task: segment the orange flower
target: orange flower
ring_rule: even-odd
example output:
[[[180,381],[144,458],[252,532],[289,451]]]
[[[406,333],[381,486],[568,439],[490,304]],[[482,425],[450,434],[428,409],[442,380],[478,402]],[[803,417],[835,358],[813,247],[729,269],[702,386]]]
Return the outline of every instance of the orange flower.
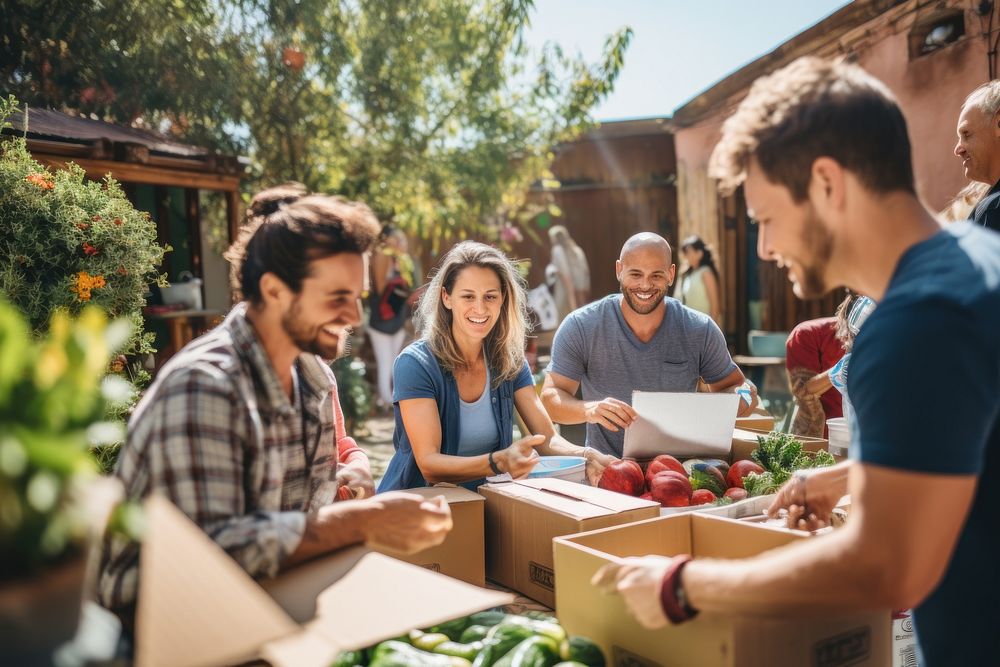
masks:
[[[81,230],[86,230],[90,228],[90,223],[81,222],[76,224],[76,227]]]
[[[117,271],[118,275],[123,276],[129,275],[128,274],[128,272],[126,268],[122,265],[118,267]]]
[[[24,179],[28,182],[42,189],[54,189],[54,183],[50,174],[46,173],[31,173]]]
[[[70,291],[77,295],[78,300],[86,302],[91,300],[92,290],[105,287],[106,283],[104,277],[100,275],[92,276],[84,271],[82,271],[72,276],[71,281]]]
[[[93,221],[96,222],[100,221],[102,219],[100,215],[94,215],[92,218]]]
[[[98,249],[89,243],[85,242],[82,247],[85,255],[89,257],[92,257],[98,254]]]
[[[114,221],[113,221],[116,226],[119,226],[123,224],[123,221],[119,218],[115,218]]]

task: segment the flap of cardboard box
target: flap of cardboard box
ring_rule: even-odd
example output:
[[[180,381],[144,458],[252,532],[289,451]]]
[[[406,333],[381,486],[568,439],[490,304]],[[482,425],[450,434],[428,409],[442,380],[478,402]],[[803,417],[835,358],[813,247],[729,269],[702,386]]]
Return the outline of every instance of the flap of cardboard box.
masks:
[[[148,529],[142,545],[136,630],[137,634],[136,663],[141,667],[159,665],[178,667],[193,665],[232,664],[252,659],[261,643],[296,632],[298,626],[228,555],[169,501],[159,496],[153,496],[144,503]]]
[[[360,648],[405,632],[513,601],[509,594],[482,589],[360,547],[345,549],[296,567],[265,583],[266,591],[180,511],[165,499],[154,497],[147,501],[148,532],[143,544],[138,616],[136,664],[178,667],[240,663],[264,654],[274,665],[325,666],[339,650]],[[296,621],[308,623],[304,631]]]
[[[551,510],[581,519],[620,513],[638,509],[659,506],[655,502],[564,480],[545,478],[516,481],[509,483],[490,485],[490,488],[504,494],[518,497],[530,503],[543,506]]]
[[[470,502],[484,502],[484,498],[480,495],[463,487],[453,486],[435,486],[410,489],[405,490],[408,493],[415,493],[423,496],[428,499],[440,496],[443,496],[449,505]]]

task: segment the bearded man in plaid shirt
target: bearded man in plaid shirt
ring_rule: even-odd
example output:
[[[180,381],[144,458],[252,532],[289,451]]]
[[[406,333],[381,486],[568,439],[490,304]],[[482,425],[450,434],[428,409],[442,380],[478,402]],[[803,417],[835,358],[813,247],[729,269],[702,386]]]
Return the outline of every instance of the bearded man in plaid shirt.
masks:
[[[367,458],[345,431],[334,376],[326,361],[342,355],[352,327],[360,323],[367,255],[380,230],[377,219],[365,204],[305,193],[300,187],[284,186],[260,192],[251,203],[247,223],[227,257],[233,265],[233,281],[245,297],[217,328],[187,345],[165,365],[135,410],[116,470],[129,498],[138,499],[155,492],[168,497],[253,577],[272,577],[286,567],[351,544],[375,544],[413,552],[441,543],[451,526],[451,513],[442,498],[430,502],[415,494],[387,493],[374,497]],[[99,600],[130,627],[137,597],[139,545],[117,537],[105,542],[98,587]],[[339,486],[347,486],[356,500],[336,502]]]

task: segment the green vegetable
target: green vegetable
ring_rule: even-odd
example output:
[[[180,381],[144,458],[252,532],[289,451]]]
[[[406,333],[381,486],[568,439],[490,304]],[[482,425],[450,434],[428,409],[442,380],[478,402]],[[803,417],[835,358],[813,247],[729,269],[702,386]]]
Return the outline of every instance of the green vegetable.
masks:
[[[499,661],[518,644],[534,635],[533,630],[522,625],[505,623],[493,627],[484,641],[484,646],[473,663],[473,667],[490,667]]]
[[[553,667],[560,659],[557,644],[548,636],[536,635],[521,642],[497,663],[495,667]]]
[[[731,504],[735,501],[729,497],[720,497],[711,503],[714,506],[723,506]],[[748,495],[750,495],[749,492],[748,490]]]
[[[600,647],[588,638],[580,636],[572,636],[562,643],[560,650],[560,656],[563,660],[576,662],[591,667],[605,667],[606,662],[605,657]]]
[[[354,667],[358,665],[367,665],[363,651],[341,651],[336,657],[330,667]]]
[[[439,644],[449,641],[449,637],[442,633],[425,633],[419,630],[412,630],[409,634],[409,642],[415,647],[422,650],[431,651]]]
[[[552,621],[556,620],[552,614],[536,610],[526,610],[521,613],[521,616],[535,620]]]
[[[757,475],[753,473],[744,479],[744,487],[750,496],[763,495],[776,492],[791,476],[797,470],[833,465],[835,461],[829,452],[821,451],[814,454],[803,450],[802,445],[793,435],[775,431],[763,436],[758,436],[758,446],[751,454],[752,459],[762,466],[766,472]],[[749,487],[746,481],[752,477]]]
[[[445,641],[434,647],[433,652],[435,653],[460,657],[470,661],[475,659],[484,646],[483,641],[476,641],[468,643],[462,643],[451,641]]]
[[[482,625],[470,625],[462,634],[459,641],[462,643],[469,643],[475,641],[480,641],[486,638],[487,634],[489,633],[490,627]]]
[[[717,496],[722,496],[726,489],[719,483],[717,479],[710,474],[700,470],[692,469],[690,479],[692,491],[700,489],[707,489]]]
[[[563,627],[553,620],[534,620],[523,616],[511,615],[497,628],[506,626],[527,628],[530,632],[548,637],[554,640],[558,646],[568,637]]]
[[[558,663],[553,667],[588,667],[584,664],[576,661],[563,661]]]
[[[485,626],[489,628],[498,625],[505,620],[508,616],[505,612],[499,611],[485,611],[473,614],[467,617],[468,625],[478,625]]]
[[[469,667],[469,661],[459,657],[438,654],[420,650],[404,642],[393,640],[389,640],[378,645],[374,651],[370,667]]]
[[[450,641],[458,641],[466,627],[470,625],[469,617],[463,617],[440,624],[427,629],[427,633],[441,633],[446,635]]]

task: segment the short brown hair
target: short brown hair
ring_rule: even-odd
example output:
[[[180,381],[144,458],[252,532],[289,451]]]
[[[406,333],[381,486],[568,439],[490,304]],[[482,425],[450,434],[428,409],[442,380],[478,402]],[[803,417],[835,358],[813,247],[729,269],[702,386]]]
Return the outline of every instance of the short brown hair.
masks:
[[[794,201],[799,204],[807,198],[813,162],[820,157],[830,157],[851,172],[871,191],[882,194],[894,191],[915,192],[910,147],[905,119],[894,98],[886,86],[856,65],[806,56],[768,76],[758,79],[736,111],[723,125],[722,137],[711,156],[709,174],[720,181],[720,189],[728,194],[743,182],[750,160],[755,158],[769,181],[788,188]]]
[[[308,193],[302,185],[287,184],[265,190],[254,197],[247,213],[247,220],[236,241],[224,256],[230,261],[232,288],[243,298],[255,304],[260,302],[260,279],[266,272],[275,273],[293,292],[299,292],[303,279],[309,274],[309,261],[343,253],[365,254],[371,248],[380,231],[379,222],[369,207],[363,203],[348,201],[341,198]]]

